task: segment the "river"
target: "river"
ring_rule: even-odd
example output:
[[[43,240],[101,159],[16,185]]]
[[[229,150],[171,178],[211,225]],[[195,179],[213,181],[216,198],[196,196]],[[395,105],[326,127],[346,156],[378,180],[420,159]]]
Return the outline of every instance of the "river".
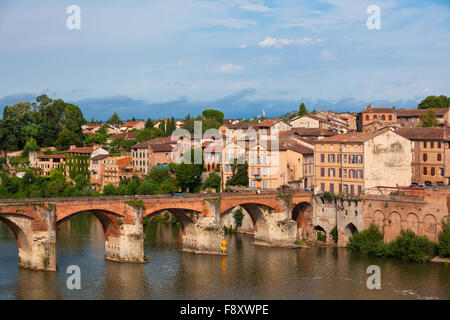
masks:
[[[102,227],[95,217],[87,213],[81,213],[70,219],[61,229],[57,243],[58,272],[44,272],[21,269],[17,265],[17,244],[13,235],[4,224],[0,222],[0,299],[290,299],[450,299],[450,267],[442,264],[419,264],[356,254],[344,248],[320,247],[289,249],[258,247],[252,245],[252,237],[241,235],[227,236],[228,257],[189,254],[179,251],[181,243],[180,229],[176,225],[164,223],[151,223],[146,231],[145,254],[149,258],[146,264],[118,263],[104,260],[104,237]],[[81,289],[69,290],[65,284],[70,275],[65,272],[69,265],[79,265],[81,272]],[[379,265],[381,272],[381,289],[369,290],[366,285],[369,265]]]

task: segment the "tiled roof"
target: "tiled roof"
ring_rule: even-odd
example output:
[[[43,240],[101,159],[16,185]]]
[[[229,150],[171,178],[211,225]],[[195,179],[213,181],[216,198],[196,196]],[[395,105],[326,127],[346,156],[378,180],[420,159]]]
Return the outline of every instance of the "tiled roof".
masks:
[[[367,106],[366,109],[363,110],[362,113],[391,113],[395,112],[395,108],[375,108],[371,106]]]
[[[396,133],[408,139],[413,140],[437,140],[444,139],[446,135],[446,130],[443,128],[430,128],[426,127],[428,128],[397,128]]]
[[[397,110],[397,117],[417,117],[426,112],[429,109],[401,109]],[[444,116],[449,110],[449,108],[430,108],[435,111],[437,116]]]
[[[231,130],[235,130],[240,129],[245,130],[250,128],[254,126],[253,125],[252,123],[238,123],[236,124],[224,124],[224,126]]]
[[[122,138],[127,139],[135,139],[137,135],[140,132],[134,131],[132,132],[125,132],[118,134],[115,135],[110,138],[112,139]]]
[[[316,140],[316,143],[331,143],[335,142],[340,143],[362,143],[371,139],[374,137],[384,133],[391,130],[390,128],[386,128],[371,133],[359,132],[354,132],[343,134],[341,134],[334,136]]]
[[[331,130],[324,129],[318,128],[292,128],[291,131],[300,136],[332,136],[337,135],[337,133]]]
[[[135,126],[135,125],[143,122],[144,121],[131,121],[126,123],[122,126],[125,127],[130,127]]]
[[[291,150],[298,153],[305,154],[311,154],[315,151],[314,150],[303,145],[299,143],[291,141],[287,142],[282,142],[279,144],[284,146],[283,147],[289,150]]]
[[[109,156],[108,154],[100,154],[98,155],[97,155],[91,158],[91,160],[101,160]]]
[[[37,159],[65,159],[65,155],[61,154],[63,155],[41,155],[37,156]]]
[[[65,152],[72,153],[91,153],[95,150],[94,149],[93,147],[77,147],[70,149]]]
[[[153,152],[171,152],[173,148],[173,145],[171,144],[149,144],[150,150],[151,148]]]

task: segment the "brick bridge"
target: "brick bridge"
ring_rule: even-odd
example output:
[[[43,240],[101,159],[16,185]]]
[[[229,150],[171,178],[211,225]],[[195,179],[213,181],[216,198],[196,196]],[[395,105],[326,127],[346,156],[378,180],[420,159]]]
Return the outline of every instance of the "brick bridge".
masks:
[[[251,193],[221,193],[186,195],[182,197],[171,197],[167,195],[147,196],[94,197],[72,198],[18,199],[0,200],[0,218],[12,231],[17,239],[19,251],[18,256],[19,266],[30,269],[55,271],[57,266],[55,245],[59,228],[75,214],[85,211],[93,213],[101,223],[105,236],[105,258],[109,260],[140,263],[144,262],[144,243],[143,217],[152,218],[167,210],[176,217],[181,225],[183,237],[183,251],[195,253],[219,254],[224,233],[220,226],[220,217],[231,212],[238,205],[247,211],[252,220],[254,228],[255,243],[274,246],[292,246],[297,239],[298,229],[303,227],[304,221],[312,218],[312,193],[304,192],[273,192],[259,194]]]
[[[388,242],[394,240],[402,230],[410,229],[419,236],[426,236],[432,241],[437,242],[439,233],[442,229],[442,220],[449,218],[450,198],[450,188],[438,187],[434,188],[426,188],[421,196],[364,195],[357,201],[326,201],[318,197],[314,197],[312,202],[313,214],[310,227],[304,234],[305,238],[315,239],[317,230],[327,233],[327,241],[331,241],[331,231],[336,225],[338,233],[338,245],[345,246],[350,236],[357,231],[361,231],[369,227],[373,221],[384,234],[384,241]]]

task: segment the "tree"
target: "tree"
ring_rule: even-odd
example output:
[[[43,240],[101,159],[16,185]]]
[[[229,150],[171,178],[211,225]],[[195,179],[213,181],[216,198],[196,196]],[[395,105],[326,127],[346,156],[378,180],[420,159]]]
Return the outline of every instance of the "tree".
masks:
[[[222,125],[224,117],[224,113],[220,111],[213,109],[207,109],[202,112],[202,114],[203,118],[208,119],[213,119]]]
[[[54,144],[57,148],[61,150],[65,150],[69,148],[71,144],[72,145],[79,145],[81,144],[81,140],[79,136],[74,132],[66,128],[64,128],[59,134],[57,139],[54,143]]]
[[[159,137],[163,137],[165,135],[164,134],[159,128],[149,127],[151,128],[146,128],[142,130],[137,134],[136,139],[137,142],[142,142],[154,139]]]
[[[419,103],[418,108],[418,109],[439,108],[449,108],[450,106],[450,97],[448,97],[444,95],[439,95],[441,96],[429,96],[424,99]]]
[[[439,126],[439,122],[438,122],[436,113],[433,109],[429,109],[419,116],[419,118],[421,122],[420,126],[423,127],[434,127]]]
[[[107,196],[111,196],[116,194],[116,189],[114,185],[110,183],[111,184],[107,184],[103,189],[103,195]]]
[[[180,186],[182,191],[188,191],[192,193],[197,191],[200,187],[201,181],[201,175],[204,170],[203,163],[203,157],[199,164],[191,163],[195,160],[194,154],[196,151],[192,149],[190,153],[186,153],[182,163],[175,165],[175,173],[176,179]],[[188,156],[190,155],[192,161],[188,161]]]
[[[123,123],[123,122],[119,116],[115,111],[112,116],[108,119],[107,123],[114,125],[115,126],[124,124]]]
[[[154,182],[158,184],[160,184],[164,181],[169,178],[169,173],[168,169],[157,167],[155,167],[151,169],[148,175],[148,178],[152,180]]]
[[[221,182],[221,180],[220,176],[215,173],[211,173],[203,184],[201,189],[204,190],[210,188],[214,189],[217,191],[219,190]]]
[[[442,224],[442,230],[439,235],[439,241],[438,248],[439,256],[444,257],[450,257],[450,218],[447,217],[446,219],[442,221],[441,226]]]
[[[227,181],[227,187],[228,185],[235,186],[248,186],[249,184],[248,171],[248,165],[246,161],[244,164],[238,164],[236,158],[232,166],[232,174],[231,178]]]
[[[307,115],[308,113],[308,112],[304,103],[302,102],[300,106],[299,107],[298,116]]]
[[[169,178],[165,180],[159,185],[159,186],[156,192],[158,194],[171,194],[179,191],[179,187],[177,183],[177,180],[173,178]]]
[[[159,186],[158,185],[156,182],[150,179],[148,179],[146,180],[140,184],[137,190],[137,193],[143,195],[154,194],[157,190]]]
[[[145,128],[153,128],[154,123],[153,122],[151,119],[152,118],[148,118],[145,124]]]

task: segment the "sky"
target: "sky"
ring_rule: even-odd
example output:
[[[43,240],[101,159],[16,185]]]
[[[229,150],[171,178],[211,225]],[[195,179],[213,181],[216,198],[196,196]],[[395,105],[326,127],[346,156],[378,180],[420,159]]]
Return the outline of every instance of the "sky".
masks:
[[[171,0],[101,0],[91,1],[39,0],[0,0],[0,108],[24,100],[31,100],[41,94],[78,104],[87,118],[105,119],[115,111],[122,117],[160,118],[168,116],[183,117],[188,113],[194,116],[206,108],[213,107],[223,111],[226,117],[253,116],[265,111],[269,117],[297,109],[302,100],[308,109],[344,111],[362,109],[369,104],[380,107],[414,108],[427,95],[450,95],[450,0],[421,1],[399,0]],[[69,29],[66,22],[72,14],[66,12],[70,4],[80,7],[80,29]],[[366,11],[371,4],[380,8],[380,29],[368,29],[367,21],[371,14]]]

